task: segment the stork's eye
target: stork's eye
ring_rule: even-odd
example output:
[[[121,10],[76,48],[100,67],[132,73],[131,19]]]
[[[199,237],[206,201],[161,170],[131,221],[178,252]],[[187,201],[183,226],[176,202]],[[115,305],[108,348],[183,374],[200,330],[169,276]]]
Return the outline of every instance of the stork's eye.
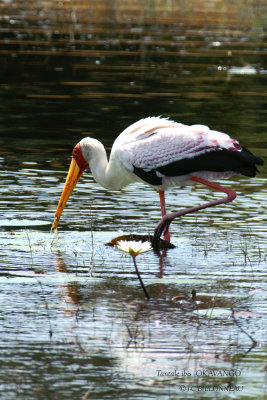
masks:
[[[74,156],[78,154],[78,150],[75,148],[74,147],[73,154]]]

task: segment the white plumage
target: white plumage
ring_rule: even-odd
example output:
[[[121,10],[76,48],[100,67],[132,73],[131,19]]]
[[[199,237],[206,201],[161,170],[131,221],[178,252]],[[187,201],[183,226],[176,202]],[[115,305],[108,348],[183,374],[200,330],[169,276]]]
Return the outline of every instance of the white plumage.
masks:
[[[241,150],[241,147],[237,141],[231,138],[226,134],[217,131],[211,130],[206,126],[202,125],[195,125],[189,126],[177,123],[164,118],[154,117],[150,117],[139,121],[129,127],[118,136],[113,145],[110,157],[110,163],[114,159],[119,160],[121,165],[127,170],[133,172],[134,170],[133,166],[140,168],[147,172],[156,169],[161,166],[165,166],[183,159],[196,157],[207,152],[221,149],[234,150]],[[188,175],[172,176],[172,181],[169,176],[164,179],[164,174],[157,171],[157,176],[163,177],[163,181],[162,185],[152,185],[161,190],[166,190],[168,186],[172,186],[181,182],[188,180]],[[233,172],[209,173],[202,171],[202,174],[198,172],[198,176],[205,178],[223,178],[231,176]],[[137,177],[132,177],[134,182]]]

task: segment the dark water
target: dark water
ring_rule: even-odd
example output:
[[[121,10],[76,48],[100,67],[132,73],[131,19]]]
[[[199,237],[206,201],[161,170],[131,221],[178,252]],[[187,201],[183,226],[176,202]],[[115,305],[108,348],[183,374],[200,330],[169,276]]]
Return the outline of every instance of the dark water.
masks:
[[[197,1],[99,2],[6,1],[1,1],[0,40],[0,191],[0,244],[1,248],[0,297],[0,387],[1,399],[174,399],[179,398],[266,399],[266,212],[267,145],[266,126],[266,66],[263,61],[266,48],[264,2]],[[172,224],[172,241],[177,247],[159,255],[151,252],[137,256],[137,262],[151,297],[150,304],[143,304],[143,294],[135,274],[131,257],[104,244],[121,233],[152,233],[160,217],[158,197],[153,190],[140,184],[129,186],[118,192],[111,193],[95,184],[89,172],[85,173],[67,204],[56,236],[49,230],[66,175],[73,146],[84,136],[91,135],[102,141],[108,150],[117,135],[132,122],[149,115],[161,115],[188,124],[200,123],[228,133],[266,161],[256,178],[237,177],[225,182],[239,193],[233,203],[186,216]],[[203,187],[174,189],[167,194],[168,210],[197,204],[217,195]],[[191,298],[193,288],[198,299]]]

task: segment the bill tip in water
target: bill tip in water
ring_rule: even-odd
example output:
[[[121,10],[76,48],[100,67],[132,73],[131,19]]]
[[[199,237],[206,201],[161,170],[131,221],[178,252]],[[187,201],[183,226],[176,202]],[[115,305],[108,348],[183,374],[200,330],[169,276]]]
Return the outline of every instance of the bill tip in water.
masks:
[[[58,219],[57,215],[55,215],[53,223],[51,229],[51,231],[55,231],[57,234],[58,230],[57,227],[58,229],[59,217]]]
[[[53,226],[55,225],[52,225],[51,230],[51,232],[53,232],[57,234],[58,234],[58,228],[56,227]]]

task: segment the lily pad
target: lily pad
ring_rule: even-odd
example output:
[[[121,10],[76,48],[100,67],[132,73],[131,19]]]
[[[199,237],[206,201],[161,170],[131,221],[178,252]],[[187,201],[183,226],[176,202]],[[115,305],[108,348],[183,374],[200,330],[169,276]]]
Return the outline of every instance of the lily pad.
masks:
[[[110,241],[111,242],[106,243],[107,246],[115,246],[117,245],[119,241],[140,241],[144,242],[149,241],[147,242],[152,242],[153,236],[149,235],[143,235],[132,234],[128,235],[122,235],[115,238]],[[161,239],[159,239],[158,245],[158,249],[171,249],[175,248],[175,245],[172,244],[165,240]]]
[[[262,316],[260,314],[248,311],[241,311],[234,313],[234,316],[237,317],[245,318],[250,317],[258,317]]]
[[[38,220],[34,219],[35,220],[23,219],[4,219],[0,220],[0,226],[5,227],[34,227],[38,226],[51,225],[51,221]]]
[[[23,284],[34,283],[37,281],[44,283],[65,283],[72,282],[91,283],[89,284],[95,283],[101,281],[101,278],[95,278],[88,276],[79,276],[72,274],[63,273],[51,274],[52,275],[46,274],[39,274],[37,275],[33,272],[25,271],[25,274],[20,273],[9,273],[8,276],[0,276],[0,283],[18,283]]]
[[[231,298],[236,296],[232,293],[217,293],[213,292],[212,294],[212,292],[208,293],[203,292],[199,292],[198,291],[197,296],[209,297],[220,298]]]
[[[227,318],[231,316],[232,314],[231,310],[230,310],[226,308],[210,308],[206,309],[203,309],[195,310],[194,309],[193,314],[209,318]]]
[[[187,278],[154,278],[150,279],[144,279],[144,282],[145,280],[147,284],[181,284],[198,284],[209,283],[210,281],[211,280],[204,279],[198,278],[200,279],[191,278],[193,279]]]

